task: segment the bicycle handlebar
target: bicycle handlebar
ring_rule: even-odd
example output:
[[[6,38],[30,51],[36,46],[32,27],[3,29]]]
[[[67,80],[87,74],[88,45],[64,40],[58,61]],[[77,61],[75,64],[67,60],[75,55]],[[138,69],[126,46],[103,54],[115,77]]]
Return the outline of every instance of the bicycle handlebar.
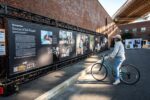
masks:
[[[110,55],[108,54],[103,54],[102,56],[101,54],[102,62],[103,64],[104,61],[106,56]]]
[[[102,57],[103,58],[109,55],[110,54],[105,54],[100,56]]]

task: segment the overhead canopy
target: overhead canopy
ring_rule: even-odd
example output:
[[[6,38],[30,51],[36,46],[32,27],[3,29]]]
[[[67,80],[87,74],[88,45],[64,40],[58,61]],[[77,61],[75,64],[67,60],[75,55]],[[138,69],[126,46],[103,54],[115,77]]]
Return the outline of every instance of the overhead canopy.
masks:
[[[113,19],[117,24],[124,24],[129,23],[137,19],[138,18],[142,17],[150,12],[150,0],[127,0],[123,6],[114,14]]]

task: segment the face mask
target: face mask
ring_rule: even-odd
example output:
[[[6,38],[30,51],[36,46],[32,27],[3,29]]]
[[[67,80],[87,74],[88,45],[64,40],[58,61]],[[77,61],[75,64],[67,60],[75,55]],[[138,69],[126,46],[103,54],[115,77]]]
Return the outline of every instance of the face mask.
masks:
[[[117,41],[115,38],[114,40],[115,44]]]

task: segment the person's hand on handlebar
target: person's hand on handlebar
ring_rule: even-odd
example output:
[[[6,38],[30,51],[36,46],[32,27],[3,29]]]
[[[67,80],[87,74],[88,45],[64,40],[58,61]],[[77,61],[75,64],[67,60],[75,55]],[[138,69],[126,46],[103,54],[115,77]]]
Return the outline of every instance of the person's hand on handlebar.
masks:
[[[106,59],[113,60],[113,58],[109,55],[107,54],[105,57]]]
[[[110,58],[109,55],[105,55],[105,59],[109,59]]]

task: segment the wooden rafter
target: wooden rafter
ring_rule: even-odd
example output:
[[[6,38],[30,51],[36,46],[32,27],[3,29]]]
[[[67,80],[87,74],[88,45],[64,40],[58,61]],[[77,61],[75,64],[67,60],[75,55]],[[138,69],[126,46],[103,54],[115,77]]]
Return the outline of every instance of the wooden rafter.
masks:
[[[141,17],[149,12],[150,12],[150,0],[133,0],[134,1],[125,4],[117,11],[114,17],[113,17],[115,22],[118,24],[126,23],[130,23],[130,22],[135,20]],[[127,0],[130,1],[131,1],[131,0]]]

